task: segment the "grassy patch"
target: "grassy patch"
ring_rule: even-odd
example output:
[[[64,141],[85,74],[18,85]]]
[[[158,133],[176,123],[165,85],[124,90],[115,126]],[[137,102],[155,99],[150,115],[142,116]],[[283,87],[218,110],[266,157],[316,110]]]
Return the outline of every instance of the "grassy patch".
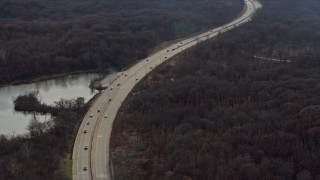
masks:
[[[72,180],[72,160],[68,159],[66,159],[63,165],[63,170],[65,174],[66,179],[68,180]]]
[[[115,72],[119,72],[121,69],[118,67],[113,66],[108,69],[110,72],[111,73]]]

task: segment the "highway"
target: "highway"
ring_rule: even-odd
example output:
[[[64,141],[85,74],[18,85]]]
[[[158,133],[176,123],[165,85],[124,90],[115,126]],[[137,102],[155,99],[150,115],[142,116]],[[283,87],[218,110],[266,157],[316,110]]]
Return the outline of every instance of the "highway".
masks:
[[[112,173],[110,161],[110,150],[109,146],[112,127],[113,122],[122,103],[136,84],[145,76],[157,66],[179,53],[199,43],[207,40],[232,29],[251,20],[254,14],[258,8],[262,7],[260,3],[255,0],[245,0],[246,6],[243,13],[239,17],[224,25],[181,41],[159,51],[140,61],[125,72],[120,72],[112,78],[102,81],[102,86],[107,87],[96,99],[86,114],[81,124],[75,140],[72,158],[73,160],[72,175],[74,180],[112,180]]]

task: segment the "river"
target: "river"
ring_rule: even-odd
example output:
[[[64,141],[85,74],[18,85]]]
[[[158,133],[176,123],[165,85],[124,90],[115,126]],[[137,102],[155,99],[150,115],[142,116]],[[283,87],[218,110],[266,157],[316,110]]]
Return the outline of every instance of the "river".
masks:
[[[19,112],[14,111],[13,99],[19,95],[24,94],[28,92],[38,90],[41,98],[41,102],[48,104],[54,104],[55,101],[59,101],[61,98],[70,99],[78,97],[84,97],[86,102],[95,95],[96,92],[91,90],[89,87],[90,81],[100,76],[98,74],[88,73],[81,73],[83,74],[69,75],[58,78],[34,83],[11,86],[5,86],[0,88],[0,134],[11,135],[24,134],[28,132],[26,128],[33,117],[35,115],[38,120],[43,122],[50,119],[50,115],[26,114]]]

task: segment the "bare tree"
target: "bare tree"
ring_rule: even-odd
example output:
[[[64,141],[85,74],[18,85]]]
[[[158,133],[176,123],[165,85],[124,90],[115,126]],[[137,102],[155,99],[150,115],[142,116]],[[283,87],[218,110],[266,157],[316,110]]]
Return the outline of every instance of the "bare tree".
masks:
[[[33,144],[27,141],[28,142],[23,143],[23,148],[25,153],[28,159],[29,158],[30,158],[31,153],[33,148]]]
[[[13,176],[18,174],[19,170],[19,165],[16,158],[10,158],[8,162],[7,167],[8,170]]]
[[[8,56],[8,53],[5,49],[1,48],[0,51],[0,60],[3,62],[5,62]]]

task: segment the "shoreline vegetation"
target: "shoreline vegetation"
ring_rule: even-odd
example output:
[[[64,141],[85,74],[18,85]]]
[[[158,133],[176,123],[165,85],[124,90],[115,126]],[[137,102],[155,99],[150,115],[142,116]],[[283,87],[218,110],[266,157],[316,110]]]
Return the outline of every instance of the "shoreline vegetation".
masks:
[[[0,84],[0,88],[2,87],[9,86],[13,86],[25,84],[35,83],[37,82],[49,80],[59,78],[70,75],[73,75],[85,73],[96,73],[101,74],[101,77],[99,77],[95,79],[93,79],[89,86],[92,89],[97,89],[97,90],[101,89],[99,85],[101,80],[102,80],[106,77],[113,71],[118,68],[112,68],[111,66],[107,72],[103,72],[103,71],[97,69],[82,71],[77,71],[66,73],[57,74],[51,75],[45,75],[38,77],[28,79],[20,80],[15,80],[15,81],[3,84]],[[160,50],[167,46],[176,42],[181,41],[179,40],[170,40],[172,41],[167,41],[163,42],[151,49],[150,50],[149,55],[155,53]],[[118,70],[121,71],[121,69]]]
[[[37,90],[17,97],[14,101],[16,111],[32,113],[34,112],[51,114],[52,118],[45,122],[40,122],[36,119],[32,119],[27,128],[30,132],[27,134],[9,137],[4,135],[0,135],[0,166],[1,167],[0,179],[20,179],[24,177],[35,180],[39,179],[69,179],[72,177],[70,168],[72,157],[72,152],[75,138],[84,115],[92,103],[99,96],[99,92],[85,104],[83,97],[68,100],[66,99],[61,99],[52,105],[47,105],[41,102]]]

